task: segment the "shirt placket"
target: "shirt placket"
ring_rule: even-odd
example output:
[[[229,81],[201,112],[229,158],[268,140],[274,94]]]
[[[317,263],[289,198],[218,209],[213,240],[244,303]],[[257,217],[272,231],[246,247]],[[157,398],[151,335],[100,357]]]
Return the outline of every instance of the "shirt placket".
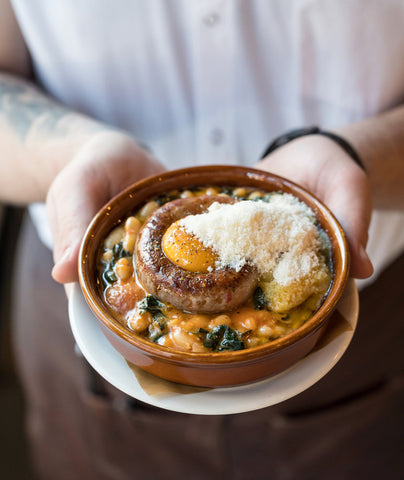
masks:
[[[194,59],[195,115],[196,150],[196,161],[199,165],[214,164],[232,164],[232,122],[231,107],[233,88],[231,79],[232,57],[232,39],[230,27],[231,1],[208,1],[195,2],[194,13],[194,30],[193,37]]]

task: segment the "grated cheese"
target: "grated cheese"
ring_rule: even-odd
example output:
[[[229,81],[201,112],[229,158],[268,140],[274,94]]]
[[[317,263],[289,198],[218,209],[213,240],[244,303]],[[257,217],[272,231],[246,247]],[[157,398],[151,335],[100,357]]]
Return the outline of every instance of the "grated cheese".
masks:
[[[310,295],[319,291],[331,277],[323,256],[318,253],[324,245],[324,240],[315,224],[316,219],[312,210],[305,204],[290,194],[273,194],[269,202],[259,201],[241,201],[234,204],[221,204],[216,202],[211,205],[206,213],[187,216],[179,222],[186,232],[195,236],[206,246],[215,250],[219,258],[215,268],[232,267],[238,271],[247,263],[253,264],[257,267],[260,277],[260,284],[271,303],[272,308],[277,311],[284,311],[299,304]]]

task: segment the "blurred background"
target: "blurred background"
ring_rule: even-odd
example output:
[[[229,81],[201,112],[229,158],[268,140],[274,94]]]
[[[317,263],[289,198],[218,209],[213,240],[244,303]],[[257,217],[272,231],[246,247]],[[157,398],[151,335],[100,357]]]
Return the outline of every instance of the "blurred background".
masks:
[[[0,203],[0,478],[6,480],[36,480],[30,462],[24,428],[24,402],[22,392],[17,378],[11,343],[11,291],[12,267],[16,252],[16,243],[19,229],[24,212],[22,208],[5,206]]]

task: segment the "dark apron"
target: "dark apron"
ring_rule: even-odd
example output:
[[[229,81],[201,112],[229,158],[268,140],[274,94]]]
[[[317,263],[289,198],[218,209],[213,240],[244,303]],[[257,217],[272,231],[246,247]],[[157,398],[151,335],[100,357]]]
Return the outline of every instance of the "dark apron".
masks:
[[[17,263],[14,284],[14,339],[17,362],[27,400],[28,432],[34,459],[40,478],[54,480],[112,480],[135,479],[139,480],[218,479],[299,479],[400,479],[404,477],[404,374],[404,294],[403,290],[404,256],[385,272],[377,282],[362,292],[359,325],[348,351],[334,369],[314,386],[296,397],[281,404],[251,413],[225,416],[205,416],[180,414],[154,408],[129,398],[104,382],[76,352],[67,316],[67,304],[63,287],[52,281],[50,275],[52,264],[51,254],[39,240],[29,219],[24,222],[17,252]]]

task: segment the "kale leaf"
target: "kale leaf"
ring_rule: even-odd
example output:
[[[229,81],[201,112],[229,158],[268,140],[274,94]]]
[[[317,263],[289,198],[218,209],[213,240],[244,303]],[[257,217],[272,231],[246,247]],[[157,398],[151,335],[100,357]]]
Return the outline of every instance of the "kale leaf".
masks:
[[[103,273],[102,278],[104,285],[104,287],[107,287],[108,285],[113,283],[117,281],[117,278],[115,273],[112,267],[108,266],[108,267]]]
[[[138,310],[141,315],[147,312],[151,313],[152,320],[157,322],[159,325],[162,331],[165,327],[165,315],[163,312],[165,305],[161,302],[153,295],[146,295],[138,304]]]
[[[161,195],[155,199],[156,203],[160,206],[164,205],[164,204],[169,202],[178,198],[178,192],[174,192],[170,193]]]
[[[124,250],[122,242],[113,245],[112,250],[112,257],[106,268],[103,273],[102,278],[105,287],[117,281],[116,275],[114,271],[114,267],[117,261],[121,258],[126,257],[130,257],[131,255],[130,253]]]
[[[259,310],[263,310],[267,307],[268,302],[264,293],[261,287],[257,287],[255,291],[254,290],[253,299],[254,309]]]
[[[120,242],[116,244],[115,243],[112,249],[112,259],[110,263],[111,264],[115,265],[118,259],[125,257],[129,257],[131,254],[128,252],[124,250],[122,242]]]
[[[273,192],[272,192],[265,194],[262,198],[261,196],[261,200],[268,203],[269,202],[271,201],[273,194]]]
[[[225,186],[221,188],[221,193],[225,194],[226,195],[231,197],[234,196],[233,191],[234,190],[229,187]]]
[[[245,348],[243,341],[239,340],[236,332],[231,329],[226,325],[223,324],[214,328],[211,332],[207,332],[207,331],[203,329],[199,329],[198,333],[204,337],[204,346],[214,351],[218,352],[226,350],[232,351],[241,350]]]

